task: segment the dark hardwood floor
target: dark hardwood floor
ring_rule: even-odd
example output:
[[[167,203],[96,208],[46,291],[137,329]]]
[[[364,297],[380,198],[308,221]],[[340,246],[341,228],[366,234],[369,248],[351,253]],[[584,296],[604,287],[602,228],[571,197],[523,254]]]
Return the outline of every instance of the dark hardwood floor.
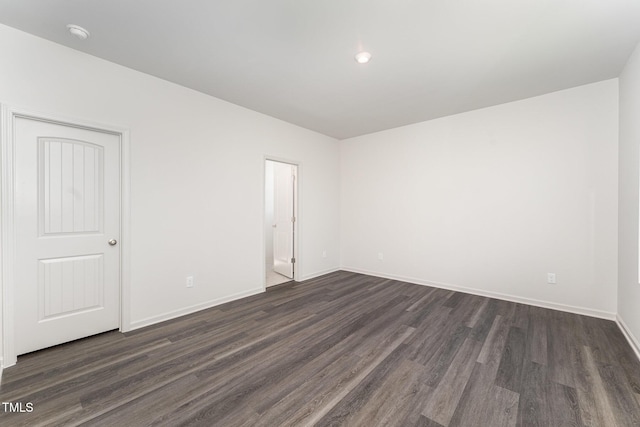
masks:
[[[16,413],[0,411],[1,426],[72,425],[111,426],[183,425],[222,426],[377,426],[640,426],[640,363],[614,322],[455,292],[340,271],[302,283],[284,285],[270,291],[127,334],[111,332],[20,357],[17,365],[5,370],[0,387],[0,401],[32,403],[33,412]]]

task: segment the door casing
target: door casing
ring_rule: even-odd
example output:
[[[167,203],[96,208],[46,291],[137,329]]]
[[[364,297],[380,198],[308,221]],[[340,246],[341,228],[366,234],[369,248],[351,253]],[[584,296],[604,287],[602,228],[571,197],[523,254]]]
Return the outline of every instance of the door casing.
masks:
[[[13,124],[16,117],[48,122],[95,131],[114,134],[120,136],[120,234],[121,238],[120,261],[120,330],[124,332],[130,330],[130,180],[129,131],[125,128],[73,118],[59,116],[10,107],[3,104],[0,109],[0,186],[2,214],[0,218],[0,287],[2,300],[1,311],[2,326],[1,330],[2,356],[0,364],[3,368],[14,365],[17,361],[17,357],[14,344],[15,339],[14,306],[14,249],[15,241],[13,212],[14,208],[14,129]]]
[[[300,226],[302,215],[302,193],[301,189],[303,184],[303,174],[301,162],[293,160],[271,156],[264,156],[262,163],[262,199],[261,203],[262,209],[262,222],[264,225],[264,219],[266,214],[265,209],[265,197],[266,179],[265,166],[267,161],[271,161],[280,163],[284,163],[296,166],[297,172],[294,196],[294,209],[296,220],[293,225],[294,241],[293,256],[295,260],[293,279],[295,281],[300,281],[301,268],[303,260],[301,260],[299,251],[301,239],[300,230]],[[266,267],[264,262],[266,255],[266,240],[265,233],[263,230],[262,237],[262,245],[261,258],[263,285],[263,287],[266,291]]]
[[[272,162],[274,165],[274,197],[273,244],[273,269],[275,272],[292,279],[295,271],[295,262],[291,260],[294,258],[295,245],[294,241],[295,235],[294,227],[296,214],[295,209],[295,205],[296,195],[295,195],[297,168],[295,165],[277,162]],[[286,236],[284,248],[278,243],[282,243],[281,235]]]

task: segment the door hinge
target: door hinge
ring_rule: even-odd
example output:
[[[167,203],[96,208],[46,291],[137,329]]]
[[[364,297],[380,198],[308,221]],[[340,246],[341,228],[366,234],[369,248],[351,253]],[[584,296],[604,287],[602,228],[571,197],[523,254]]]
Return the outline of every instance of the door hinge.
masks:
[[[291,218],[291,222],[294,223],[296,222],[296,217],[294,216],[292,217]]]
[[[291,263],[294,264],[295,262],[295,258],[291,258]]]

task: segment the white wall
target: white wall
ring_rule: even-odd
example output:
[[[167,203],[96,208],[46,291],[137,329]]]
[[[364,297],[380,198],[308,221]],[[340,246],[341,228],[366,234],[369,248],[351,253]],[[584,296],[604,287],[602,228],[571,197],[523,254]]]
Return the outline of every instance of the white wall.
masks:
[[[616,310],[617,262],[617,132],[618,113],[617,78],[533,98],[341,141],[341,231],[342,265],[345,269],[461,289],[612,318]],[[547,285],[547,272],[557,273],[557,285]],[[383,252],[383,261],[377,260],[378,252]]]
[[[131,321],[137,326],[210,303],[262,290],[264,282],[264,156],[272,156],[300,162],[300,236],[299,267],[303,279],[339,268],[339,148],[336,140],[185,88],[26,34],[0,25],[0,102],[11,106],[129,128],[131,140],[131,249]],[[195,275],[195,288],[185,288],[185,276]],[[320,257],[325,248],[329,257]]]
[[[636,348],[640,352],[640,285],[638,279],[638,223],[640,150],[640,44],[629,60],[619,79],[620,118],[619,129],[620,133],[619,156],[619,256],[618,273],[619,277],[618,300],[618,312],[619,318],[635,342]]]

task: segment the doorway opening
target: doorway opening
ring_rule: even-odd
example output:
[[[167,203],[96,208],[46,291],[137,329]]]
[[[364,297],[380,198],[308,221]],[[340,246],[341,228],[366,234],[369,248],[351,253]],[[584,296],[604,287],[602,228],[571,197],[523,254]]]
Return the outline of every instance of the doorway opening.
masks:
[[[265,160],[265,216],[264,221],[265,241],[265,286],[270,287],[293,281],[296,273],[296,254],[297,196],[297,185],[298,167],[294,164],[271,160]]]

